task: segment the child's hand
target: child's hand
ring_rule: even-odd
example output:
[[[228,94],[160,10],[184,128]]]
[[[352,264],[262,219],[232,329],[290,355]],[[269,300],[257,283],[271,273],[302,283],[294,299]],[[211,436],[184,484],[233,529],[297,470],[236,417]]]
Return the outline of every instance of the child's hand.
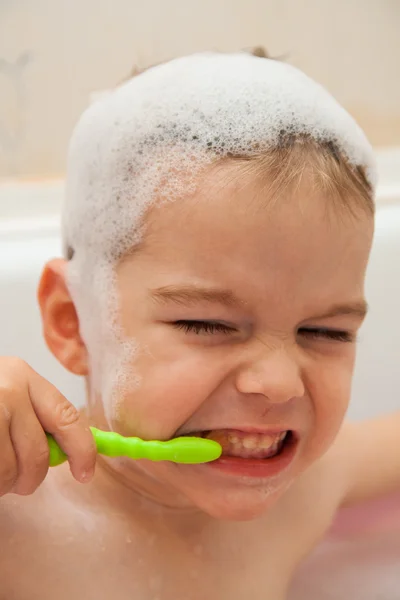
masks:
[[[96,456],[96,448],[89,428],[75,407],[51,384],[40,376],[23,360],[16,358],[0,357],[0,496],[10,492],[22,495],[32,494],[45,478],[49,467],[49,451],[45,432],[51,433],[68,457],[72,475],[80,482],[89,481],[94,471]]]

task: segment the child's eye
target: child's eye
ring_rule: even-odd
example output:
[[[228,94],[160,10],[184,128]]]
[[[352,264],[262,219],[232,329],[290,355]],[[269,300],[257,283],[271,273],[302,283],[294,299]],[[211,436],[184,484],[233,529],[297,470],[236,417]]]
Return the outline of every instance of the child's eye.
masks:
[[[225,334],[233,333],[235,330],[231,327],[219,322],[210,321],[192,320],[178,320],[172,324],[177,328],[183,330],[187,333],[191,332],[197,334],[205,333],[206,334],[222,333]]]
[[[300,328],[298,331],[299,334],[312,339],[325,339],[342,342],[354,342],[354,335],[347,331],[330,329],[320,328]]]

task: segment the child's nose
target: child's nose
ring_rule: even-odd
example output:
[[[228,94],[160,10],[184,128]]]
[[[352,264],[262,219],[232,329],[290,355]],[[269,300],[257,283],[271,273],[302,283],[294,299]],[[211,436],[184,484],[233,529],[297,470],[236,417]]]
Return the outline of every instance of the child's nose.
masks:
[[[242,365],[237,374],[236,379],[236,386],[239,392],[245,394],[262,394],[272,403],[282,403],[287,402],[295,397],[300,397],[304,395],[305,391],[304,384],[301,375],[301,370],[294,357],[290,356],[289,352],[284,349],[268,350],[264,348],[261,354]]]

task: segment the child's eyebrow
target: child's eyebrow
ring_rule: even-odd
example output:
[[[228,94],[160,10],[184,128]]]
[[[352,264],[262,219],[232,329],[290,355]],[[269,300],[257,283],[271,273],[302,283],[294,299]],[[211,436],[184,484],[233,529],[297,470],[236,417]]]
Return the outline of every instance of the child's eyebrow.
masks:
[[[180,305],[189,305],[200,301],[234,307],[245,304],[244,302],[238,299],[231,290],[226,289],[202,287],[194,285],[179,286],[171,285],[150,290],[152,299],[161,303],[170,301]],[[361,300],[355,302],[343,304],[335,304],[323,313],[313,317],[313,319],[331,318],[337,316],[354,315],[364,319],[368,311],[368,306],[365,300]]]
[[[359,301],[343,304],[336,304],[331,307],[326,311],[318,315],[313,317],[313,319],[318,319],[329,318],[339,316],[345,316],[350,315],[357,316],[364,319],[367,314],[368,310],[368,304],[364,299]]]
[[[170,286],[164,286],[156,289],[150,290],[152,298],[156,301],[161,302],[166,302],[170,301],[182,305],[192,304],[200,301],[228,306],[237,306],[244,303],[235,296],[231,290],[209,287],[202,287],[195,285],[178,286],[172,285]]]

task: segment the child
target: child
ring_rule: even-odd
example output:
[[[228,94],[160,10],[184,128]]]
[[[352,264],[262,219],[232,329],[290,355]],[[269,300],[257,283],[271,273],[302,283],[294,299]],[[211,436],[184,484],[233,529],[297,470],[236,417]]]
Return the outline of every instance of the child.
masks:
[[[373,235],[374,164],[372,150],[360,129],[325,91],[291,66],[257,56],[208,53],[175,60],[143,72],[89,108],[79,123],[71,143],[63,224],[65,258],[51,261],[45,267],[38,292],[45,337],[50,350],[67,369],[87,379],[88,404],[82,415],[52,386],[18,358],[0,360],[0,528],[1,534],[0,575],[2,600],[97,598],[157,600],[283,600],[296,567],[326,532],[338,508],[400,489],[399,416],[356,425],[343,424],[350,394],[357,334],[365,315],[364,278]],[[130,436],[163,440],[190,434],[217,440],[224,454],[217,462],[194,466],[97,457],[88,424]],[[69,465],[49,470],[46,432],[51,432],[69,457]]]

